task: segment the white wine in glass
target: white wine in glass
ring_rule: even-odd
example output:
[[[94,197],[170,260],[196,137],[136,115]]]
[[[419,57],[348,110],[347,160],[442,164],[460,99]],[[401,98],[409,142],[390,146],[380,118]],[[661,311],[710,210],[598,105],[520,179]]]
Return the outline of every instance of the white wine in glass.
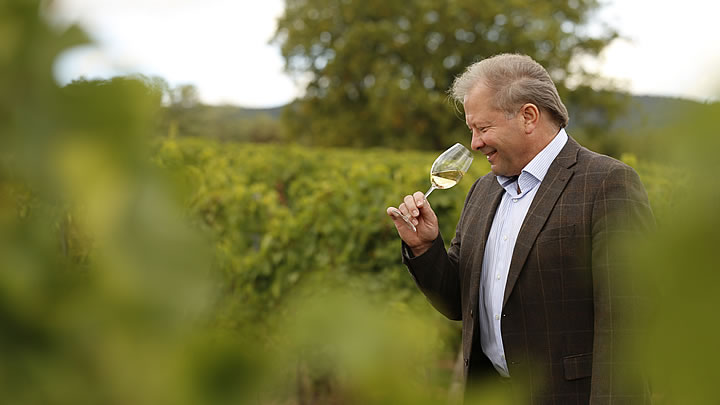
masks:
[[[430,190],[426,193],[426,197],[435,189],[447,189],[452,187],[460,181],[464,174],[464,172],[457,170],[448,170],[444,171],[435,173],[431,173],[431,182],[432,186]]]
[[[434,162],[431,168],[430,175],[431,187],[424,195],[426,199],[435,189],[447,189],[452,187],[458,183],[469,168],[473,160],[471,152],[461,144],[457,143],[440,155]],[[416,227],[411,223],[411,218],[401,213],[397,208],[393,208],[394,212],[402,217],[412,230],[416,232]]]

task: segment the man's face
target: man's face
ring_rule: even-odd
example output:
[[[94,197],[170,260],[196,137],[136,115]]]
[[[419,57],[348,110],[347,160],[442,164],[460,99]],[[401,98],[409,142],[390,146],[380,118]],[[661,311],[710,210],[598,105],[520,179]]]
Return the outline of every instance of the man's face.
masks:
[[[494,108],[491,104],[493,93],[488,87],[481,83],[471,90],[465,97],[464,104],[466,123],[471,130],[472,136],[471,146],[473,150],[481,151],[487,158],[491,166],[491,171],[497,175],[509,176],[518,175],[533,156],[524,128],[522,114],[517,114],[508,119],[504,112]]]

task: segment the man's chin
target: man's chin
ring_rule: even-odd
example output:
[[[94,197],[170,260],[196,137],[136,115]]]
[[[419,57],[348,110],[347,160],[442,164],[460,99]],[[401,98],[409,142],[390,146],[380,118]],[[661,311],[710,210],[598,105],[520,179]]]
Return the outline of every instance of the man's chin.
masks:
[[[491,172],[497,176],[502,176],[509,177],[506,172],[506,171],[496,165],[491,163],[491,164],[490,168]]]

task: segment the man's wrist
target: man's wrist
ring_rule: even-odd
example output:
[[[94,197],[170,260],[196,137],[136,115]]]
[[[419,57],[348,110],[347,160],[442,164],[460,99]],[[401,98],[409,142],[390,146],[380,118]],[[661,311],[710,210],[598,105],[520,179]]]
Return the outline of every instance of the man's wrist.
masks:
[[[414,246],[408,246],[409,249],[412,253],[414,257],[417,257],[423,254],[432,247],[433,243],[434,242],[430,242],[428,243],[413,247]]]

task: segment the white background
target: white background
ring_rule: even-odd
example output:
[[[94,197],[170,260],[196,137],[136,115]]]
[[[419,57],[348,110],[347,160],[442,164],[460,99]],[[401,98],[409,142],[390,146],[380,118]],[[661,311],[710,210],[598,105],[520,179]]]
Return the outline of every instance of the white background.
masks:
[[[203,102],[214,104],[228,103],[248,107],[270,107],[286,104],[303,91],[283,71],[283,62],[278,47],[268,44],[284,6],[284,0],[54,0],[53,13],[61,23],[78,22],[91,36],[98,45],[74,49],[65,53],[56,61],[55,76],[61,84],[78,77],[101,78],[136,72],[163,77],[172,85],[192,84],[198,87]],[[667,95],[701,100],[714,99],[720,92],[720,22],[720,0],[611,0],[592,21],[598,24],[606,23],[618,29],[624,39],[614,41],[602,55],[601,64],[595,68],[604,75],[617,80],[621,87],[635,94]]]

